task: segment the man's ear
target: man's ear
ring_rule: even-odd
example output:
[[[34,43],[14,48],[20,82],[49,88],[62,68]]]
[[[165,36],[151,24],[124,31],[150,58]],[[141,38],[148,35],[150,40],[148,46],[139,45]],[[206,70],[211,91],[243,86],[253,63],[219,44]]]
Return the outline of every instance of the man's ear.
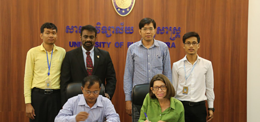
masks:
[[[83,87],[81,85],[81,89],[83,93]]]
[[[43,34],[41,32],[40,37],[42,40],[43,38]]]

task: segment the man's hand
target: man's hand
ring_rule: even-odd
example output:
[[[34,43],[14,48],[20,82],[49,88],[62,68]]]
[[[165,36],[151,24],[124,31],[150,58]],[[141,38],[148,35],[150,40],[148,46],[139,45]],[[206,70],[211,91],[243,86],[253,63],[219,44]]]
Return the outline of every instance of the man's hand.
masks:
[[[26,116],[31,119],[35,119],[34,116],[36,116],[35,113],[33,106],[32,107],[31,103],[27,103],[26,106]]]
[[[110,99],[110,97],[108,93],[105,93],[105,97],[108,97],[106,98]]]
[[[77,114],[76,118],[76,122],[83,121],[85,121],[88,117],[89,114],[86,112],[81,112]]]
[[[213,118],[213,113],[215,113],[211,110],[208,110],[208,117],[207,122],[210,122]]]
[[[130,101],[126,101],[126,113],[131,116],[132,114],[132,102]]]

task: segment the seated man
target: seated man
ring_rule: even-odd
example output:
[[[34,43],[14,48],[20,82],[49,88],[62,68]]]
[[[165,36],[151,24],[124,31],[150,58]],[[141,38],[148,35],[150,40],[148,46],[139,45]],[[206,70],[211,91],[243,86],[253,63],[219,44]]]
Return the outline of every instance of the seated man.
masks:
[[[175,93],[175,92],[174,88],[169,80],[165,75],[161,74],[157,74],[151,79],[149,92],[144,100],[141,110],[140,115],[139,121],[137,122],[185,122],[184,115],[184,108],[181,102],[175,98],[174,99]]]
[[[55,119],[55,122],[66,122],[64,121],[73,122],[77,122],[81,121],[88,122],[105,122],[103,121],[110,122],[120,122],[120,120],[119,116],[116,112],[112,103],[108,98],[104,97],[101,95],[99,95],[101,85],[101,81],[100,80],[97,76],[92,75],[87,77],[83,80],[81,89],[83,94],[70,98],[64,105]]]

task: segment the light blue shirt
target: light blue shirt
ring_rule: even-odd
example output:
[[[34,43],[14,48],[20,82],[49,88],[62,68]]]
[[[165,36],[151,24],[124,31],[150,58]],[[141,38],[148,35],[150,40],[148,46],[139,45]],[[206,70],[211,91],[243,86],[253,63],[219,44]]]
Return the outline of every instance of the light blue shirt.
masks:
[[[86,59],[87,57],[87,53],[86,55],[87,50],[82,46],[81,45],[82,48],[83,56],[86,69],[87,69],[86,65],[87,65]],[[88,52],[90,52],[90,56],[92,61],[93,67],[94,65],[94,47]]]
[[[169,51],[167,46],[165,43],[158,40],[154,40],[154,44],[149,48],[148,49],[142,44],[142,40],[139,41],[131,44],[127,52],[127,56],[126,60],[124,78],[124,83],[125,101],[130,101],[131,99],[131,95],[132,89],[135,85],[140,84],[149,83],[153,76],[157,74],[163,74],[168,77],[171,82],[172,77],[171,70],[171,64]]]
[[[110,122],[120,122],[120,120],[119,116],[116,112],[112,103],[108,98],[104,97],[101,95],[99,95],[96,102],[92,108],[91,108],[88,106],[84,97],[83,94],[78,94],[80,95],[71,98],[65,103],[63,107],[58,114],[55,119],[55,122],[76,122],[76,115],[81,112],[84,111],[88,113],[89,115],[87,119],[83,122],[105,122],[103,121]]]

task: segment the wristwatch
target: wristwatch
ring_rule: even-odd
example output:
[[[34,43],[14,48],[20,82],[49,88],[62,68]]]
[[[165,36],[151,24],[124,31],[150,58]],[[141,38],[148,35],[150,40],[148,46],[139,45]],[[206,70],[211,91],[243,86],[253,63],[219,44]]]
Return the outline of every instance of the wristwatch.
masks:
[[[208,108],[208,110],[212,110],[214,113],[215,109],[216,108]]]

